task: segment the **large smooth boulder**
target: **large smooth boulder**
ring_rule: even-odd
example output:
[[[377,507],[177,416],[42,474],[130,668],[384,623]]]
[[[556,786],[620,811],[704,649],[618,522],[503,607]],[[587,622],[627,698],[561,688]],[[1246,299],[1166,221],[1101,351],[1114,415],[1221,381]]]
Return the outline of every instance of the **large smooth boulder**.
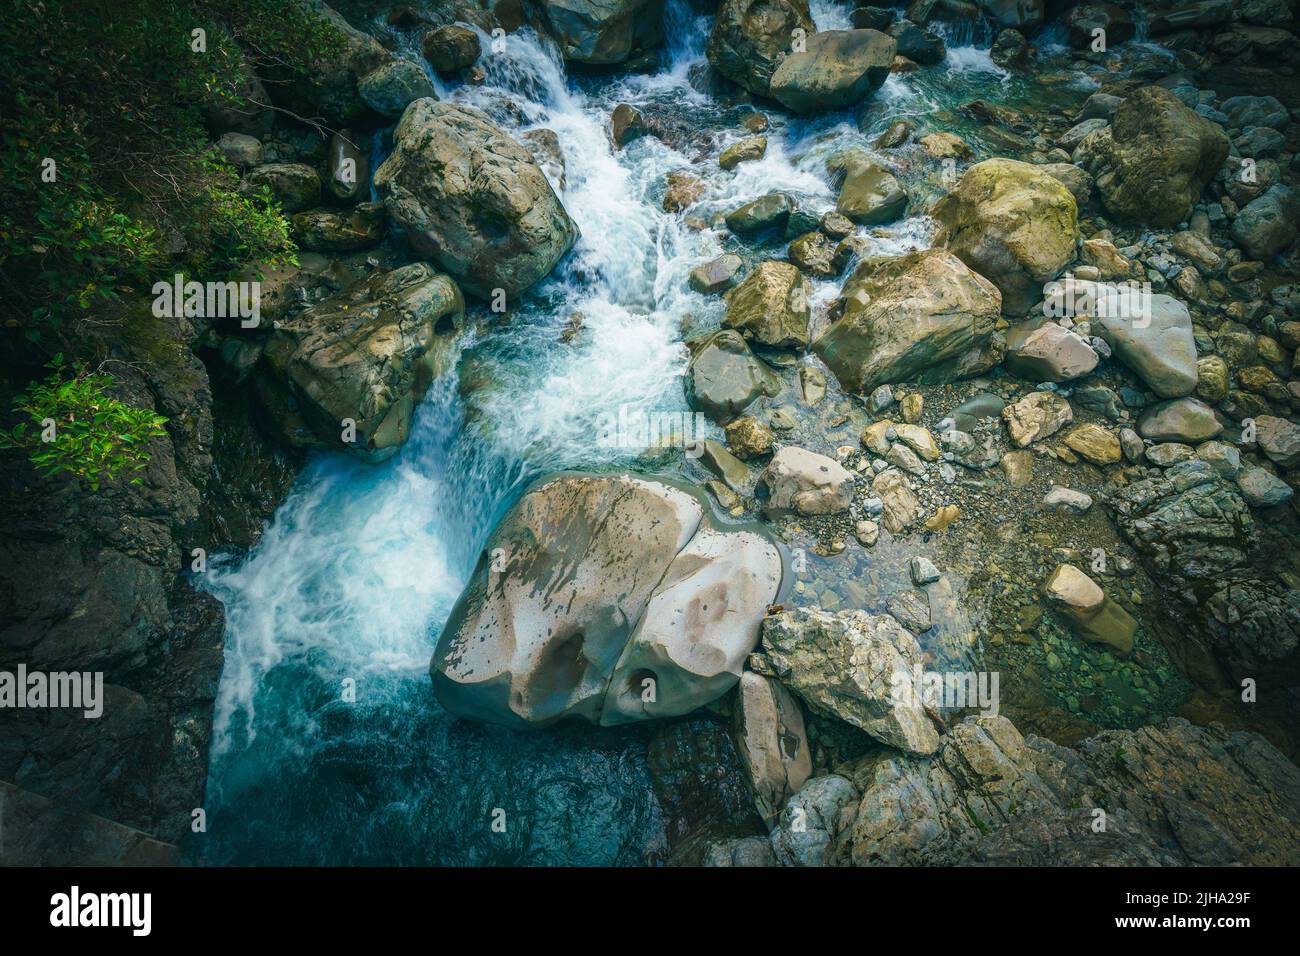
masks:
[[[771,829],[786,802],[808,780],[812,770],[811,754],[799,703],[778,681],[747,671],[742,675],[736,699],[735,720],[735,737],[736,751],[755,799],[755,804],[765,824]]]
[[[663,0],[541,0],[539,4],[550,34],[554,37],[565,59],[569,61],[593,65],[621,64],[634,55],[657,48],[662,42]]]
[[[779,393],[781,385],[775,373],[756,357],[740,334],[732,329],[723,329],[711,336],[695,350],[688,367],[685,383],[688,404],[692,409],[700,411],[719,424],[728,424],[762,395],[773,396]]]
[[[1184,304],[1167,295],[1153,294],[1149,302],[1149,315],[1095,315],[1093,326],[1099,336],[1110,345],[1116,357],[1137,374],[1150,389],[1162,398],[1176,398],[1190,395],[1196,388],[1198,380],[1197,351],[1190,312]]]
[[[1125,98],[1109,126],[1086,137],[1075,152],[1074,160],[1093,176],[1096,188],[1109,214],[1122,221],[1164,229],[1187,219],[1205,187],[1223,165],[1229,149],[1228,138],[1222,129],[1186,106],[1176,95],[1161,87],[1142,87]]]
[[[769,94],[791,111],[804,114],[850,107],[862,101],[881,85],[887,77],[896,51],[896,43],[891,37],[874,30],[839,30],[818,33],[807,38],[804,51],[789,54],[772,73]]]
[[[1021,315],[1042,298],[1044,284],[1057,277],[1074,256],[1078,236],[1077,209],[1073,195],[1059,181],[1031,164],[999,158],[984,161],[968,169],[954,190],[937,203],[932,214],[941,225],[934,242],[949,249],[970,267],[995,284],[1002,293],[1002,310],[1010,315]]]
[[[706,50],[709,62],[719,73],[753,93],[767,96],[773,75],[782,59],[792,52],[798,29],[806,40],[816,33],[806,0],[723,0],[719,5]]]
[[[818,608],[799,607],[768,617],[762,625],[763,648],[779,679],[815,711],[842,720],[886,744],[911,753],[928,754],[939,748],[940,738],[924,707],[922,689],[915,686],[915,669],[923,660],[915,637],[888,614],[873,615],[858,609],[834,614]]]
[[[882,384],[909,381],[936,384],[985,371],[1001,358],[1001,338],[994,335],[1000,311],[1001,297],[993,284],[964,265],[957,257],[939,248],[902,255],[868,260],[855,269],[843,288],[844,312],[813,344],[813,349],[847,389],[864,395]]]
[[[454,281],[423,263],[414,263],[387,273],[380,273],[276,325],[263,353],[266,371],[259,379],[259,390],[269,412],[292,445],[351,451],[372,462],[390,457],[407,438],[414,410],[433,380],[448,369],[455,334],[463,322],[464,300]],[[355,441],[344,441],[346,419],[355,424]]]
[[[722,320],[723,327],[737,330],[747,339],[769,347],[782,348],[806,348],[809,341],[810,298],[811,286],[799,269],[790,263],[768,260],[758,265],[750,275],[730,293],[726,312]]]
[[[715,700],[738,683],[746,658],[756,644],[766,607],[778,598],[785,571],[781,550],[759,527],[716,526],[704,497],[688,486],[623,474],[568,473],[544,479],[528,490],[493,530],[478,564],[440,636],[430,667],[434,690],[443,707],[458,715],[514,727],[537,727],[571,716],[608,726],[686,713]]]
[[[858,224],[873,225],[891,222],[902,217],[906,212],[909,196],[902,184],[885,165],[864,150],[844,150],[832,156],[827,164],[828,171],[840,182],[840,191],[835,210]]]
[[[374,176],[392,219],[403,227],[414,250],[436,262],[467,290],[486,299],[498,288],[508,296],[518,295],[546,276],[575,243],[579,232],[529,151],[502,131],[483,112],[471,107],[422,99],[410,104],[394,132],[394,149]]]

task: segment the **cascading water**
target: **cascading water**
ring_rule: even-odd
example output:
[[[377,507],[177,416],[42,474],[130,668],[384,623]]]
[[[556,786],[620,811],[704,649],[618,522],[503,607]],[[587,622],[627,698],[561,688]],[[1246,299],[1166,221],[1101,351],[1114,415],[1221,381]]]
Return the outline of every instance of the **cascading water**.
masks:
[[[1001,89],[1006,75],[973,56],[951,55],[947,82],[891,76],[861,132],[848,113],[794,121],[770,131],[767,156],[727,174],[717,168],[715,151],[690,156],[649,136],[615,152],[607,136],[609,111],[621,101],[678,113],[722,145],[740,137],[736,111],[694,90],[688,82],[690,67],[702,61],[709,20],[674,0],[666,12],[670,64],[652,76],[567,79],[558,56],[529,29],[510,35],[483,61],[485,84],[438,91],[481,108],[514,133],[542,126],[556,131],[568,169],[562,201],[583,233],[574,251],[524,304],[465,337],[459,370],[434,384],[416,417],[410,440],[395,458],[376,467],[328,455],[313,460],[252,554],[215,561],[204,583],[227,607],[228,627],[208,794],[208,832],[197,856],[209,863],[394,864],[633,864],[662,847],[663,828],[644,760],[649,727],[604,730],[580,724],[523,734],[452,719],[433,700],[426,669],[436,638],[493,524],[531,479],[554,469],[630,465],[641,449],[602,447],[596,440],[597,416],[620,409],[682,410],[683,333],[716,326],[723,305],[687,291],[688,269],[725,251],[720,234],[691,228],[659,207],[666,173],[687,166],[708,182],[694,214],[705,219],[775,189],[793,191],[815,212],[833,208],[834,195],[823,169],[827,154],[846,145],[865,146],[892,118],[927,115],[973,91]],[[916,216],[875,241],[883,252],[925,245],[926,219]],[[814,3],[817,20],[835,27],[845,8]],[[583,315],[581,332],[571,345],[558,338],[575,311]],[[815,303],[830,298],[838,285],[818,282]],[[505,832],[492,830],[496,810],[505,812]]]

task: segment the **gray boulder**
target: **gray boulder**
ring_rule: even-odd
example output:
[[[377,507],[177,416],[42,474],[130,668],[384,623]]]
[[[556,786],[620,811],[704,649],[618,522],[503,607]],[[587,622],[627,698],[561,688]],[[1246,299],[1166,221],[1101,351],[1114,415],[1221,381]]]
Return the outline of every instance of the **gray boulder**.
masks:
[[[579,234],[532,155],[475,108],[423,99],[410,104],[394,132],[394,150],[375,173],[375,182],[393,220],[404,228],[415,251],[434,260],[467,290],[486,299],[498,288],[508,296],[518,295],[546,276],[575,243]]]
[[[662,42],[663,0],[540,0],[539,6],[549,32],[556,41],[564,57],[568,61],[592,65],[607,65],[623,63],[634,56],[657,48]]]
[[[1190,312],[1182,302],[1164,294],[1155,294],[1150,297],[1150,316],[1104,315],[1095,316],[1095,327],[1099,336],[1110,345],[1116,357],[1137,374],[1150,389],[1162,398],[1177,398],[1189,395],[1195,390],[1198,379],[1197,351]]]
[[[812,38],[816,32],[806,0],[722,0],[718,7],[706,50],[709,62],[719,73],[753,93],[767,96],[773,75],[782,59],[791,53],[797,30],[806,38]]]
[[[839,719],[862,730],[886,744],[911,753],[931,754],[940,746],[940,738],[923,705],[921,689],[914,686],[914,666],[921,664],[921,652],[914,636],[887,614],[873,615],[857,610],[834,614],[820,609],[804,607],[785,610],[764,620],[763,647],[779,678],[814,710]]]
[[[809,113],[846,108],[860,103],[882,84],[888,75],[896,50],[896,44],[892,38],[874,30],[822,31],[807,38],[804,50],[787,55],[771,75],[769,94],[788,109],[797,113]]]
[[[733,330],[723,329],[711,336],[695,350],[688,368],[685,383],[687,401],[691,408],[702,412],[719,424],[728,424],[762,395],[773,396],[780,392],[780,379],[760,360],[756,358],[740,334]]]
[[[854,270],[843,288],[844,314],[813,343],[813,349],[847,389],[864,395],[883,384],[910,381],[938,384],[985,371],[1001,359],[1002,338],[994,335],[1002,301],[996,288],[953,255],[939,248],[904,255],[867,260]]]
[[[1183,104],[1174,94],[1159,86],[1139,88],[1127,97],[1115,113],[1111,125],[1084,138],[1073,158],[1091,173],[1106,209],[1117,219],[1165,229],[1187,219],[1204,188],[1222,166],[1230,145],[1222,129]]]
[[[263,351],[266,370],[257,383],[265,405],[291,445],[349,451],[375,462],[391,456],[408,436],[414,410],[432,381],[449,368],[455,334],[463,322],[464,300],[454,281],[423,263],[414,263],[388,273],[379,273],[291,318],[279,320]],[[345,441],[345,419],[355,423],[354,441]]]

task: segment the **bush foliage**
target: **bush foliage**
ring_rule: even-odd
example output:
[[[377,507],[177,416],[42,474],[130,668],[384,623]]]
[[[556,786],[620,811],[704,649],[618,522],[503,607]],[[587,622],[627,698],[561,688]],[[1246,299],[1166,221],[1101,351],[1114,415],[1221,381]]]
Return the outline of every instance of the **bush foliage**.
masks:
[[[302,0],[5,0],[0,3],[0,35],[5,37],[7,72],[0,89],[0,164],[7,190],[0,216],[0,307],[4,330],[35,340],[58,338],[74,319],[93,314],[123,297],[145,293],[161,272],[191,271],[222,280],[248,260],[281,261],[294,255],[287,222],[268,197],[241,194],[236,173],[222,162],[205,127],[206,110],[214,104],[243,105],[244,71],[265,68],[294,73],[343,49],[343,36]],[[206,53],[192,50],[195,29],[205,31]],[[55,182],[43,181],[48,159],[54,162]]]

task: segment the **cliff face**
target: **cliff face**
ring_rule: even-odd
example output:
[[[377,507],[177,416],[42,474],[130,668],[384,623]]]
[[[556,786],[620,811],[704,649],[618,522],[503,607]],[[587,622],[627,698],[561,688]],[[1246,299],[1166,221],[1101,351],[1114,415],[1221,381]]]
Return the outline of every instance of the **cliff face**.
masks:
[[[51,801],[32,805],[55,815],[86,811],[175,843],[189,830],[192,810],[203,805],[214,699],[222,666],[223,611],[219,603],[186,580],[194,547],[210,552],[249,545],[292,476],[292,468],[269,451],[245,418],[226,413],[214,423],[212,389],[206,368],[190,347],[198,331],[185,320],[155,319],[144,308],[96,331],[95,351],[104,355],[121,387],[120,399],[168,416],[167,434],[151,443],[151,459],[139,485],[117,480],[93,492],[71,479],[37,478],[24,457],[9,455],[0,464],[0,505],[7,517],[7,533],[0,542],[0,671],[103,673],[103,715],[90,719],[77,709],[0,709],[0,778]],[[85,859],[85,847],[50,837],[41,848],[46,864]],[[211,532],[213,528],[239,529],[224,542]]]

